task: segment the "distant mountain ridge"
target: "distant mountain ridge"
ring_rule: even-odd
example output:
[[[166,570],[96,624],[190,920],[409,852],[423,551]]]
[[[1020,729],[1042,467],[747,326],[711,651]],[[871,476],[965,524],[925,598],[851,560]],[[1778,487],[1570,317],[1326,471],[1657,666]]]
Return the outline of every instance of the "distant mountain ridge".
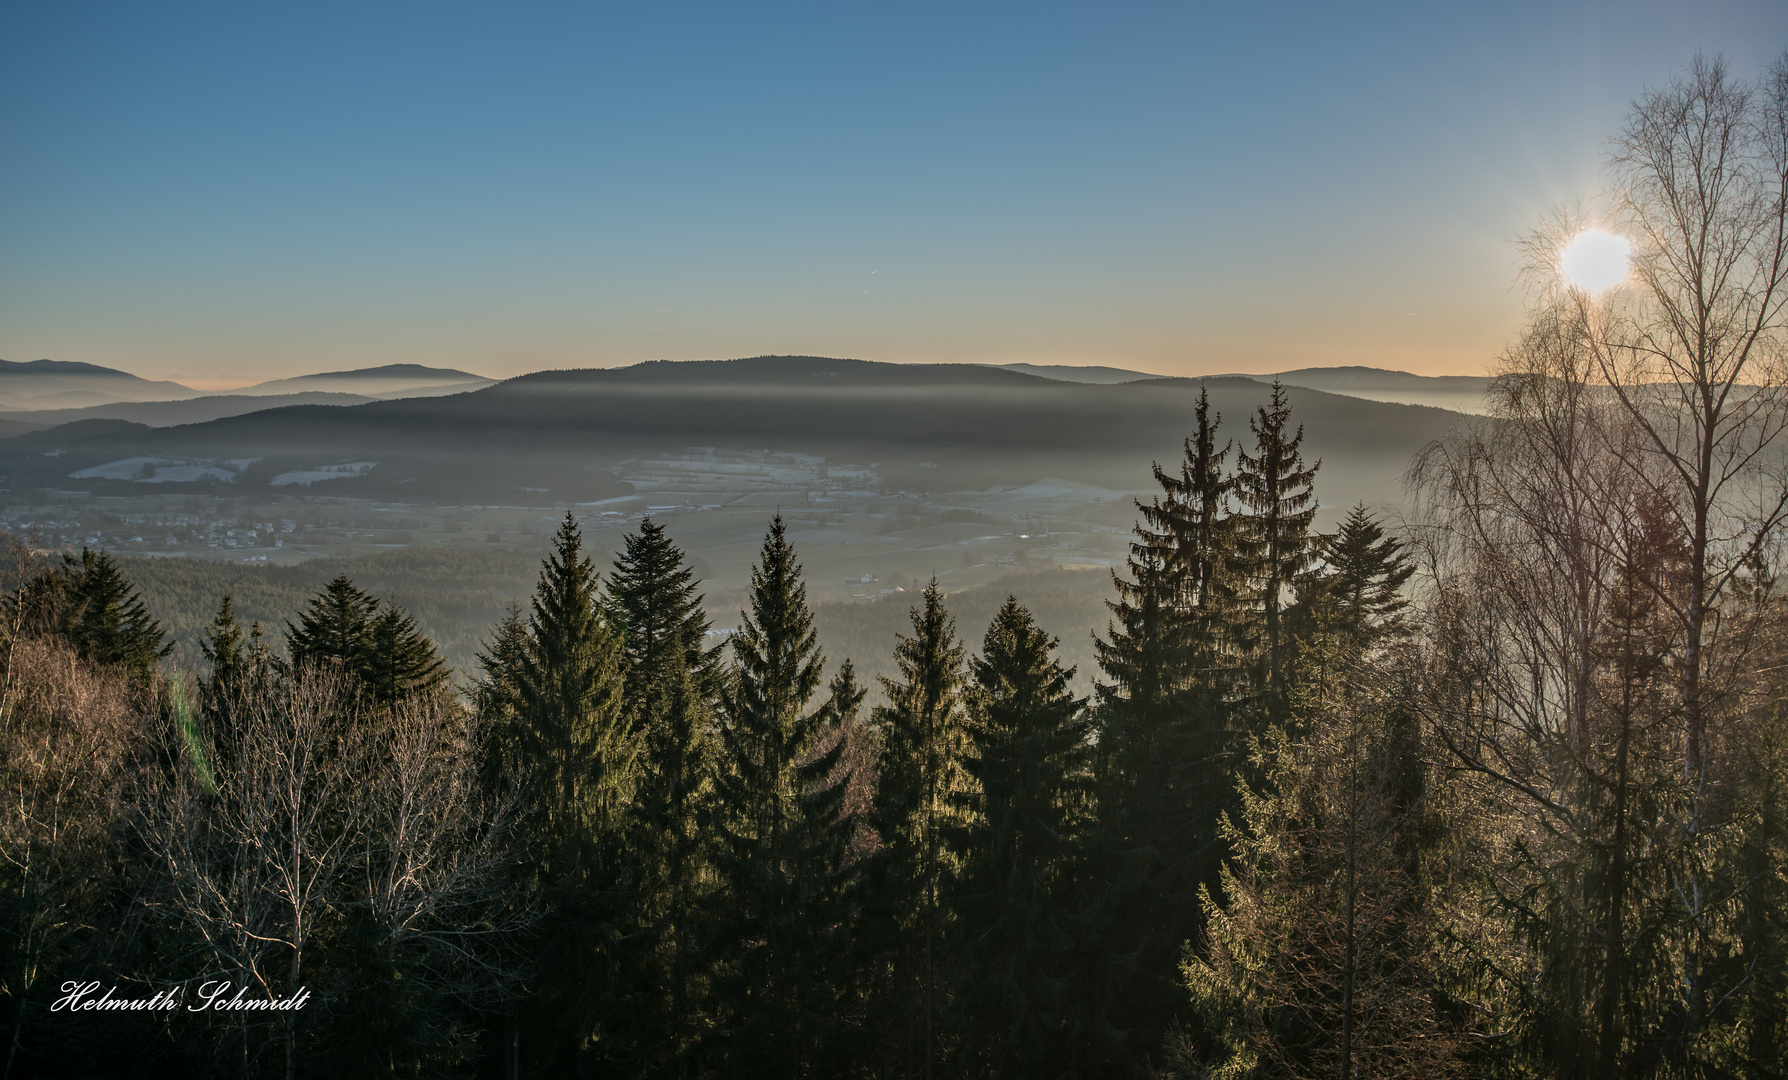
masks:
[[[171,401],[118,402],[68,409],[47,409],[0,413],[0,419],[27,424],[40,429],[87,419],[117,419],[158,427],[197,423],[289,405],[353,405],[379,400],[371,396],[343,393],[310,391],[283,395],[255,396],[236,394],[218,394]]]
[[[451,382],[482,381],[497,381],[456,369],[435,368],[417,364],[403,363],[369,368],[317,373],[295,377],[284,381],[301,381],[307,379],[347,378],[354,379],[407,378]]]
[[[352,394],[363,400],[458,393],[493,384],[494,380],[455,369],[434,368],[416,364],[397,364],[358,370],[328,372],[271,381],[228,391],[203,391],[172,381],[147,380],[126,372],[89,363],[46,359],[29,362],[0,361],[0,412],[27,423],[40,422],[21,414],[50,410],[70,420],[81,410],[104,406],[217,398],[269,397],[311,393]],[[230,414],[195,406],[191,419],[158,421],[162,423],[183,423]]]
[[[315,373],[268,381],[226,391],[199,391],[173,381],[154,381],[86,362],[45,360],[26,362],[0,361],[0,415],[56,410],[58,420],[75,418],[72,413],[95,406],[205,398],[278,397],[304,393],[350,394],[369,399],[460,394],[493,385],[500,381],[461,370],[406,363]],[[1235,373],[1256,380],[1280,379],[1286,384],[1376,400],[1477,412],[1489,380],[1483,376],[1423,376],[1395,370],[1356,366],[1298,369],[1266,374]],[[1101,365],[1055,365],[1008,363],[963,365],[1079,384],[1110,385],[1164,378],[1156,374]],[[651,361],[647,364],[724,364],[738,361]],[[148,423],[194,422],[146,419]],[[637,364],[625,368],[588,370],[628,370],[644,366]],[[923,367],[946,367],[954,365],[904,365]]]
[[[1484,412],[1484,396],[1492,380],[1487,376],[1422,376],[1406,372],[1358,366],[1344,366],[1331,368],[1307,368],[1277,373],[1275,377],[1286,384],[1393,403],[1430,406],[1465,413]]]
[[[491,385],[495,380],[454,369],[435,368],[416,364],[393,364],[373,368],[326,372],[269,381],[232,391],[237,394],[253,396],[276,395],[310,391],[360,394],[371,397],[462,392]]]
[[[1344,366],[1325,368],[1305,368],[1272,373],[1234,373],[1240,377],[1266,382],[1276,378],[1285,384],[1373,400],[1443,408],[1472,414],[1483,410],[1483,395],[1491,381],[1485,376],[1424,376],[1401,371],[1360,366]],[[1164,376],[1101,366],[1045,365],[1022,363],[986,365],[1061,381],[1090,384],[1113,384],[1160,378]]]
[[[24,362],[0,360],[0,375],[23,375],[122,376],[134,379],[139,377],[120,371],[84,362],[41,359],[36,361]]]
[[[1159,375],[1105,366],[1049,365],[1040,365],[1025,363],[1009,363],[994,365],[984,365],[1055,380],[1091,384],[1111,384],[1138,381],[1164,377]]]
[[[1148,488],[1151,462],[1176,458],[1201,390],[1225,418],[1224,435],[1246,436],[1246,418],[1267,399],[1267,384],[1248,377],[1166,378],[1111,384],[1077,384],[995,367],[961,364],[911,365],[821,357],[766,356],[734,360],[645,363],[622,368],[542,371],[448,397],[414,397],[352,406],[298,405],[163,429],[97,419],[0,441],[0,469],[14,486],[66,487],[73,473],[96,491],[133,490],[117,466],[128,459],[185,465],[229,464],[237,491],[271,484],[280,477],[356,464],[354,470],[312,485],[312,492],[458,504],[586,502],[632,491],[622,479],[656,456],[709,446],[735,453],[796,454],[872,471],[883,490],[961,491],[1027,484],[1047,475],[1121,491]],[[1325,500],[1382,502],[1414,452],[1460,419],[1457,415],[1294,387],[1290,398],[1309,434],[1306,454],[1327,459]]]
[[[28,362],[0,361],[0,410],[25,410],[50,407],[72,407],[120,400],[163,401],[195,396],[198,392],[175,382],[147,380],[125,372],[82,362],[42,360]]]

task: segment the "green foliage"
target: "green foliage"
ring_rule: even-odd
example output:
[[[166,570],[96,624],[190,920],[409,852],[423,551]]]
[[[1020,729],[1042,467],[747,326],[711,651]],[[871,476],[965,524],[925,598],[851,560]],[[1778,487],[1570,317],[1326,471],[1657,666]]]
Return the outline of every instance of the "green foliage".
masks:
[[[1322,538],[1309,532],[1318,508],[1313,484],[1320,460],[1306,468],[1300,452],[1305,429],[1289,430],[1291,409],[1283,387],[1275,380],[1269,405],[1260,407],[1249,423],[1255,439],[1254,453],[1239,451],[1234,487],[1239,506],[1235,519],[1234,561],[1245,583],[1243,595],[1253,616],[1251,633],[1239,644],[1251,662],[1253,686],[1265,696],[1270,714],[1284,709],[1290,676],[1290,638],[1281,619],[1291,590],[1312,567],[1320,551]]]
[[[532,808],[545,841],[542,874],[549,879],[599,856],[591,846],[600,847],[616,834],[620,812],[632,785],[637,747],[623,712],[620,643],[606,617],[600,599],[599,576],[590,559],[582,554],[581,537],[575,518],[568,513],[559,528],[530,603],[530,613],[514,671],[508,674],[516,700],[521,751],[539,792]]]
[[[1298,581],[1298,601],[1287,620],[1306,635],[1318,633],[1335,634],[1365,649],[1407,638],[1411,633],[1405,614],[1411,602],[1402,590],[1417,569],[1398,538],[1386,535],[1381,523],[1361,504],[1356,505],[1322,549],[1323,567]]]
[[[340,574],[311,599],[300,613],[298,625],[287,623],[287,646],[290,659],[294,664],[335,665],[349,671],[356,670],[371,649],[371,629],[380,601],[356,587],[346,574]]]
[[[622,635],[624,664],[632,705],[644,712],[652,710],[652,684],[656,675],[675,667],[692,671],[704,693],[712,694],[718,689],[719,667],[718,650],[709,650],[705,638],[709,626],[691,569],[686,565],[684,553],[668,538],[664,527],[647,518],[636,533],[626,536],[608,583],[612,621]]]
[[[779,516],[773,520],[752,575],[750,608],[732,642],[734,664],[726,692],[716,787],[716,870],[729,899],[722,920],[719,972],[721,1042],[729,1074],[790,1076],[827,1075],[835,1066],[828,1057],[843,1052],[850,980],[839,966],[847,956],[843,906],[851,882],[848,858],[851,824],[843,813],[847,782],[835,772],[845,744],[836,735],[832,701],[808,710],[819,689],[823,660],[796,557]]]
[[[386,605],[360,589],[344,574],[337,577],[308,602],[296,627],[288,623],[287,643],[291,662],[296,665],[334,665],[353,675],[375,702],[389,707],[405,695],[427,693],[445,682],[448,674],[432,643],[419,630],[413,618],[394,604]]]
[[[123,666],[139,683],[149,680],[159,659],[172,651],[159,623],[150,617],[145,603],[108,553],[84,548],[78,558],[66,554],[53,582],[59,608],[57,622],[61,633],[82,659],[106,666]]]
[[[873,720],[877,733],[877,798],[871,821],[882,845],[875,856],[870,894],[874,899],[870,932],[891,969],[884,991],[891,1013],[905,1018],[906,1038],[896,1052],[907,1061],[930,1068],[941,1052],[937,1028],[950,978],[939,954],[946,929],[948,890],[961,866],[960,838],[970,780],[962,765],[967,742],[964,724],[965,654],[934,579],[922,594],[922,605],[911,610],[911,635],[900,635],[893,653],[900,679],[881,680],[888,704],[874,709]]]
[[[567,1069],[582,1057],[607,1055],[614,1034],[618,969],[626,903],[621,894],[628,805],[637,779],[638,732],[625,708],[620,642],[605,613],[597,570],[583,551],[577,520],[567,512],[541,570],[526,621],[515,610],[501,623],[480,662],[483,676],[477,697],[504,762],[486,773],[486,782],[517,784],[521,803],[514,841],[530,855],[525,873],[547,913],[536,940],[542,1008],[517,1021],[530,1045],[544,1048],[539,1057]]]
[[[443,661],[437,656],[432,642],[423,635],[410,615],[393,604],[373,618],[368,630],[366,648],[354,669],[375,702],[390,705],[406,695],[429,693],[446,682],[449,674]]]
[[[1114,620],[1096,647],[1103,680],[1098,685],[1098,879],[1103,883],[1091,917],[1102,988],[1095,1032],[1114,1069],[1139,1070],[1154,1051],[1184,994],[1170,972],[1178,951],[1199,926],[1198,888],[1214,878],[1221,851],[1214,823],[1232,800],[1236,721],[1233,701],[1250,633],[1243,622],[1234,548],[1237,526],[1226,515],[1234,481],[1220,475],[1228,447],[1216,449],[1219,421],[1201,395],[1193,436],[1185,442],[1186,457],[1177,476],[1156,468],[1163,494],[1143,505],[1125,580],[1114,575],[1119,597],[1109,605]]]
[[[631,802],[625,892],[631,897],[625,979],[630,1001],[624,1059],[655,1070],[685,1071],[708,1029],[705,1020],[710,1006],[704,935],[711,925],[709,902],[714,894],[712,821],[715,810],[716,739],[714,732],[715,695],[720,683],[716,654],[705,646],[706,623],[692,573],[661,527],[648,520],[627,541],[607,585],[614,622],[622,629],[627,708],[641,739],[637,788]]]
[[[652,679],[651,711],[643,717],[640,779],[632,802],[626,892],[631,898],[627,980],[633,995],[632,1036],[624,1052],[653,1070],[683,1071],[706,1034],[711,985],[705,942],[715,892],[713,839],[708,828],[715,814],[713,710],[691,671],[675,655],[665,655]]]
[[[962,972],[956,1004],[961,1020],[961,1066],[970,1073],[995,1077],[1069,1075],[1084,1061],[1090,1036],[1083,930],[1074,913],[1091,812],[1091,725],[1085,703],[1066,689],[1072,673],[1050,657],[1055,643],[1011,597],[986,632],[981,656],[971,661],[974,680],[967,725],[970,747],[962,763],[970,780],[967,861],[954,901]]]
[[[1331,1076],[1439,1077],[1458,1073],[1461,1040],[1439,1008],[1441,931],[1427,891],[1420,785],[1420,754],[1396,695],[1396,670],[1362,668],[1328,641],[1317,648],[1326,664],[1322,679],[1296,697],[1296,729],[1276,724],[1252,745],[1261,783],[1242,785],[1240,819],[1223,825],[1233,860],[1223,868],[1220,891],[1203,892],[1208,928],[1200,949],[1189,950],[1184,967],[1197,1025],[1170,1048],[1188,1073],[1218,1077]]]

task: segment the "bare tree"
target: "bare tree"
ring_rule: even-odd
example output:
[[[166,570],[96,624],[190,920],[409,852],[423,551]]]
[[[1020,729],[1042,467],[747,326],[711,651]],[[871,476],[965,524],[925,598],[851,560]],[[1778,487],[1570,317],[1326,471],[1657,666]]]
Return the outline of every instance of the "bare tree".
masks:
[[[502,945],[529,920],[503,873],[509,806],[479,782],[479,734],[467,711],[440,695],[407,699],[390,708],[368,708],[340,670],[306,666],[232,705],[230,732],[195,731],[178,715],[166,734],[168,768],[147,778],[138,813],[139,831],[163,885],[157,906],[195,938],[210,966],[190,981],[226,979],[265,1000],[298,993],[309,983],[327,984],[334,998],[378,998],[373,1010],[394,1008],[400,987],[360,985],[356,965],[405,976],[401,994],[479,1005],[505,992],[516,968]],[[254,1069],[254,1013],[235,1014],[230,1033],[245,1077]],[[295,1076],[300,1052],[299,1011],[279,1014],[287,1077]],[[320,969],[311,959],[319,942],[340,937],[350,925],[370,956],[343,949]],[[413,1010],[404,1018],[421,1028],[420,1043],[448,1041],[447,1018]]]
[[[1491,419],[1429,450],[1411,473],[1427,509],[1433,673],[1429,717],[1475,807],[1481,889],[1506,917],[1501,928],[1479,925],[1478,961],[1497,971],[1534,1053],[1600,1075],[1634,1075],[1705,1058],[1709,1025],[1724,1022],[1748,978],[1745,943],[1734,922],[1746,884],[1732,861],[1768,680],[1759,677],[1760,630],[1770,618],[1775,536],[1788,518],[1782,434],[1788,423],[1784,307],[1788,290],[1788,58],[1753,84],[1734,79],[1721,62],[1696,59],[1684,77],[1639,99],[1613,146],[1607,222],[1634,245],[1628,282],[1594,294],[1559,274],[1560,254],[1586,220],[1562,213],[1525,242],[1536,300],[1527,331],[1499,368]]]
[[[1618,400],[1637,438],[1623,460],[1653,492],[1687,546],[1685,589],[1656,589],[1653,597],[1680,629],[1676,668],[1683,728],[1682,767],[1690,799],[1681,825],[1691,838],[1723,824],[1743,762],[1719,752],[1743,747],[1740,731],[1756,708],[1753,647],[1763,606],[1734,602],[1733,589],[1754,587],[1774,535],[1788,517],[1788,478],[1783,469],[1782,436],[1788,423],[1788,72],[1788,54],[1755,82],[1734,78],[1722,60],[1696,57],[1684,76],[1638,100],[1612,152],[1614,225],[1634,242],[1633,284],[1600,300],[1573,289],[1597,373]],[[1701,940],[1683,959],[1685,1030],[1691,1034],[1707,1023],[1712,1001],[1706,975],[1708,942]],[[1729,890],[1704,873],[1689,872],[1680,891],[1697,938],[1705,939]]]
[[[49,1003],[36,1000],[41,982],[91,940],[108,908],[105,895],[115,881],[115,848],[111,826],[121,805],[135,751],[145,726],[125,674],[92,669],[61,644],[24,637],[17,620],[18,605],[11,605],[9,624],[0,628],[0,872],[0,917],[0,991],[13,1020],[1,1076],[13,1074],[34,1011]]]
[[[524,890],[508,875],[510,830],[518,806],[514,789],[493,793],[480,780],[482,731],[471,713],[446,694],[435,692],[403,698],[391,710],[377,714],[368,736],[368,758],[357,797],[360,807],[350,881],[345,883],[343,900],[364,915],[383,973],[400,970],[410,998],[421,1004],[403,1018],[419,1030],[412,1043],[448,1045],[461,1033],[444,1003],[489,1008],[514,992],[523,966],[515,947],[535,915]],[[366,990],[390,1005],[391,987],[372,986]]]
[[[1612,145],[1612,226],[1633,243],[1630,283],[1597,295],[1558,281],[1549,300],[1560,307],[1592,363],[1588,374],[1617,400],[1635,439],[1619,453],[1638,483],[1655,492],[1688,544],[1687,587],[1680,597],[1659,595],[1683,630],[1680,678],[1685,717],[1684,770],[1697,785],[1707,764],[1709,728],[1726,702],[1731,665],[1720,662],[1721,600],[1746,575],[1788,513],[1780,439],[1788,425],[1788,74],[1788,55],[1754,84],[1734,78],[1722,61],[1697,57],[1683,78],[1641,97]],[[1542,272],[1568,237],[1568,219],[1528,238],[1533,269]]]
[[[356,699],[339,671],[306,667],[267,693],[235,703],[229,743],[178,722],[167,732],[169,771],[148,777],[140,809],[141,834],[167,890],[159,903],[198,939],[211,961],[221,967],[194,977],[196,981],[222,976],[240,990],[269,1000],[301,991],[307,950],[341,898],[342,884],[366,810],[361,795],[369,743]],[[287,1077],[296,1076],[298,1011],[281,1013]],[[242,1013],[236,1026],[242,1075],[253,1069],[250,1013]]]

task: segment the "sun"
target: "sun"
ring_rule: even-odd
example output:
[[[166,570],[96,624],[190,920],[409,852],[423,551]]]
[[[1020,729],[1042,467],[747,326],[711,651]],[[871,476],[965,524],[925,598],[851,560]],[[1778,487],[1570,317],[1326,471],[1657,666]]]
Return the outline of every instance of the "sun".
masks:
[[[1562,251],[1559,261],[1560,273],[1575,287],[1589,293],[1601,292],[1625,281],[1631,263],[1631,244],[1622,237],[1598,229],[1587,229],[1574,236]]]

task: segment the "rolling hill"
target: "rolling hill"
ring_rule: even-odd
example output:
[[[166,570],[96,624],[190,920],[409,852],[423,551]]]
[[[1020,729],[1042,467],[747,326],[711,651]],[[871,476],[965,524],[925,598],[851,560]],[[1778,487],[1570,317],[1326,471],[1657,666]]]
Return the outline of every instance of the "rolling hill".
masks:
[[[463,392],[491,385],[495,380],[453,369],[436,368],[414,364],[395,364],[371,368],[320,373],[270,381],[235,390],[235,394],[254,396],[284,395],[308,392],[346,393],[371,398],[406,396],[428,396]]]
[[[866,470],[882,490],[975,491],[1053,477],[1125,491],[1150,487],[1149,462],[1176,458],[1200,391],[1208,391],[1231,439],[1247,437],[1246,419],[1267,399],[1267,385],[1249,378],[1155,379],[1113,384],[1070,383],[978,365],[907,365],[812,357],[760,357],[733,361],[652,362],[619,369],[544,371],[458,395],[339,406],[301,405],[167,428],[93,419],[0,441],[0,466],[11,484],[63,488],[75,473],[98,493],[144,482],[231,486],[240,493],[302,483],[310,492],[460,504],[593,501],[632,490],[623,478],[644,459],[697,447],[800,455]],[[1290,392],[1296,419],[1307,427],[1306,455],[1325,459],[1324,502],[1381,501],[1414,452],[1460,419],[1455,413],[1294,387]]]
[[[0,414],[0,418],[29,424],[38,429],[84,420],[113,419],[159,427],[196,423],[291,405],[353,405],[378,400],[372,397],[354,394],[311,391],[307,392],[263,397],[234,394],[211,395],[180,400],[120,402],[69,409],[48,409]]]
[[[29,362],[0,361],[0,410],[12,411],[72,408],[121,401],[167,401],[197,396],[199,392],[175,382],[146,380],[122,371],[86,363],[43,359]]]

